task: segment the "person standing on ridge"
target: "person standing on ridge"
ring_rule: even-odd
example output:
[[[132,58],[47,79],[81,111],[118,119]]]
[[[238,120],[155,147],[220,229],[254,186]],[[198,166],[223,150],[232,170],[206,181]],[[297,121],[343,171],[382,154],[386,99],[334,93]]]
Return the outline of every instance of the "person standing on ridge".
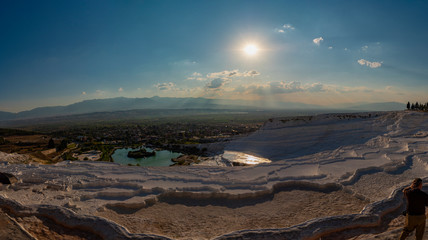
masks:
[[[405,225],[400,237],[400,240],[405,240],[412,231],[416,229],[416,240],[422,240],[424,235],[426,219],[425,212],[425,206],[428,206],[428,194],[422,191],[422,179],[416,177],[413,181],[410,187],[406,187],[403,191],[405,197],[406,197],[407,201],[406,218]]]

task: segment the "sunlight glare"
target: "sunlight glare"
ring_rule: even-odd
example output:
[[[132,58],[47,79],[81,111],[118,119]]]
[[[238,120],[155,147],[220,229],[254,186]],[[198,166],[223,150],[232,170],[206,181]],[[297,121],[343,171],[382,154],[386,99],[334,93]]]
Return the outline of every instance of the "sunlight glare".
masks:
[[[251,56],[257,54],[257,53],[259,50],[259,49],[256,45],[252,44],[249,44],[245,46],[244,49],[243,49],[246,54]]]

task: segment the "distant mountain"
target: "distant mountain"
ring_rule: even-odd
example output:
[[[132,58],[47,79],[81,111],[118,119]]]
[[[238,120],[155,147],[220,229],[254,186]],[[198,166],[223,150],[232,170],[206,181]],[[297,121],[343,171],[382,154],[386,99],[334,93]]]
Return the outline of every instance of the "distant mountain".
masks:
[[[315,110],[328,109],[318,105],[313,105],[301,103],[289,102],[273,103],[265,101],[230,100],[222,99],[192,98],[181,98],[157,97],[149,98],[126,98],[122,97],[116,98],[87,100],[69,105],[65,106],[41,107],[27,111],[23,111],[18,113],[0,112],[0,121],[40,118],[102,112],[111,112],[132,110],[163,109],[206,109],[217,110],[219,109],[228,110],[232,109],[237,110],[308,110],[313,109]],[[368,103],[357,105],[339,105],[329,109],[333,111],[340,109],[351,111],[382,111],[401,110],[405,109],[405,105],[400,103],[391,102],[385,103]]]
[[[201,98],[164,98],[160,97],[144,98],[130,98],[118,97],[120,98],[101,99],[87,100],[69,105],[65,106],[41,107],[30,110],[17,113],[0,112],[0,120],[10,120],[27,119],[71,115],[101,112],[109,112],[146,109],[227,109],[242,108],[242,106],[215,104],[216,100]]]
[[[0,111],[0,120],[4,120],[13,119],[15,118],[15,114],[13,113],[8,112]]]

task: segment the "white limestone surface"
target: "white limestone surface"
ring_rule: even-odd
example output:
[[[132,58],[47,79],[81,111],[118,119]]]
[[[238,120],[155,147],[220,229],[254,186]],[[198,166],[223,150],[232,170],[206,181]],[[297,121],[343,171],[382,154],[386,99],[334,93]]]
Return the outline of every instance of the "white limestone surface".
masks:
[[[249,156],[271,162],[257,165],[234,167],[199,165],[184,167],[148,167],[122,166],[114,163],[83,161],[65,161],[54,165],[22,164],[9,163],[9,159],[15,159],[16,155],[0,154],[0,171],[14,174],[19,178],[19,182],[11,186],[1,186],[0,196],[23,206],[52,206],[67,209],[79,216],[93,216],[96,212],[105,209],[118,208],[126,210],[139,209],[161,202],[169,202],[178,199],[196,204],[200,201],[207,203],[217,201],[228,203],[256,198],[279,191],[288,191],[294,189],[317,189],[321,191],[332,191],[343,189],[380,207],[375,211],[363,211],[360,215],[342,217],[346,219],[351,218],[362,227],[365,220],[368,226],[380,224],[380,216],[403,206],[398,190],[416,177],[424,177],[428,172],[428,113],[402,111],[400,112],[387,112],[348,114],[327,114],[310,117],[300,117],[268,120],[260,130],[246,137],[232,141],[225,146],[226,154],[217,157],[218,162],[231,161],[236,158],[233,153]],[[295,228],[275,230],[275,234],[289,234],[289,232],[301,231],[299,239],[310,239],[311,234],[315,236],[323,236],[322,225],[326,225],[326,231],[334,231],[329,219],[319,219]],[[312,226],[317,226],[317,232],[311,232]],[[262,234],[264,230],[257,230],[254,234]],[[385,201],[392,196],[393,201]],[[248,234],[240,232],[237,236]],[[347,227],[338,226],[339,230]]]

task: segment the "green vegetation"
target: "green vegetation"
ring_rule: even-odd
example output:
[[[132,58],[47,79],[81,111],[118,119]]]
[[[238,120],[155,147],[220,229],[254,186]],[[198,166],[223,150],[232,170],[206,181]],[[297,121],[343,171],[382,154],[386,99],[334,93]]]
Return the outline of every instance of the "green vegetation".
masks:
[[[67,160],[77,160],[77,158],[75,158],[71,155],[74,155],[70,152],[68,151],[64,153],[61,157],[62,159]]]
[[[12,129],[0,128],[0,136],[6,137],[11,136],[23,136],[34,135],[39,134],[39,133],[32,131],[23,130],[17,129]]]

